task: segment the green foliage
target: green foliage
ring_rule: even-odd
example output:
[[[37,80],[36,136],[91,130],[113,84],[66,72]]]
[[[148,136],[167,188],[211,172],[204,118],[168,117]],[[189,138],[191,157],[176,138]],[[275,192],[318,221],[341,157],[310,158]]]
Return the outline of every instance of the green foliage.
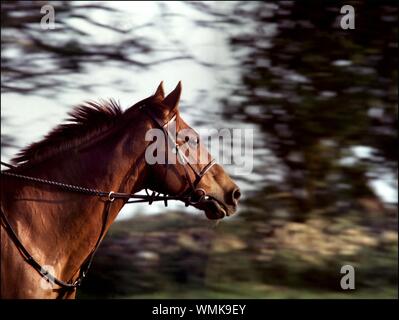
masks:
[[[242,297],[246,298],[269,297],[288,297],[293,298],[316,297],[398,297],[395,289],[398,278],[398,239],[396,230],[381,230],[376,232],[371,229],[354,223],[358,214],[336,219],[313,218],[304,224],[276,219],[264,221],[260,220],[249,223],[242,218],[220,224],[217,228],[209,228],[203,218],[176,213],[146,217],[145,231],[126,231],[126,227],[144,222],[144,216],[116,223],[97,254],[91,271],[79,294],[80,298],[107,297],[153,298],[160,297]],[[356,273],[356,290],[351,293],[343,291],[340,287],[340,268],[346,264],[354,265]]]

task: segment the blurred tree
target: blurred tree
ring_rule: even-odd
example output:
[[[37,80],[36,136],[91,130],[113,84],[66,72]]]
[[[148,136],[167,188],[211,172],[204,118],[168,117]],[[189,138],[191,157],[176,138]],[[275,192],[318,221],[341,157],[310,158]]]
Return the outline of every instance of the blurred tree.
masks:
[[[81,73],[88,64],[119,62],[135,67],[146,67],[148,64],[135,59],[134,54],[151,52],[151,47],[145,39],[134,37],[119,38],[115,37],[115,41],[110,42],[88,32],[85,23],[101,29],[112,31],[118,34],[127,34],[137,27],[130,24],[129,28],[124,29],[116,27],[118,20],[118,10],[112,8],[101,2],[85,3],[62,1],[49,2],[45,1],[7,1],[1,3],[1,71],[2,75],[1,82],[2,92],[13,92],[30,93],[45,89],[53,91],[61,90],[71,86],[73,82],[65,80],[67,75]],[[54,6],[56,30],[43,30],[40,25],[43,15],[40,10],[45,3]],[[109,12],[114,19],[104,22],[94,18],[92,13],[99,11]],[[62,74],[65,78],[59,78]]]
[[[233,11],[243,26],[241,33],[231,35],[231,45],[240,61],[241,81],[230,96],[246,97],[238,102],[233,99],[224,101],[226,117],[233,113],[244,114],[247,120],[260,125],[265,134],[266,143],[284,164],[287,169],[284,186],[273,184],[279,189],[275,192],[289,191],[296,203],[292,208],[297,219],[302,220],[312,209],[333,207],[339,213],[339,204],[356,205],[360,197],[370,197],[379,202],[369,184],[371,177],[375,177],[382,168],[397,176],[397,117],[398,13],[397,6],[372,2],[348,2],[326,3],[318,1],[310,1],[305,5],[299,2],[286,1],[278,4],[270,4],[259,2],[237,3]],[[343,30],[339,27],[340,9],[343,4],[352,4],[356,11],[356,30]],[[199,10],[221,15],[221,11],[210,6],[196,4]],[[367,155],[356,154],[355,147],[366,147]],[[260,200],[268,194],[259,194]],[[346,163],[347,159],[353,159],[352,163]],[[255,107],[258,112],[250,112]],[[264,171],[269,166],[265,162]]]

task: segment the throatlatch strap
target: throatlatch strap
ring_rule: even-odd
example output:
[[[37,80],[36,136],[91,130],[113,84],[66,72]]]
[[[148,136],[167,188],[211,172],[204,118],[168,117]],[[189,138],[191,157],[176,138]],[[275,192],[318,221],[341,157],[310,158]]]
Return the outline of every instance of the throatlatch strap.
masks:
[[[107,200],[105,204],[104,210],[103,213],[103,221],[102,228],[100,232],[100,234],[94,247],[85,260],[82,265],[80,269],[80,274],[78,279],[80,283],[87,274],[90,268],[96,252],[106,231],[106,226],[108,222],[109,214],[110,209],[112,201],[108,200]]]

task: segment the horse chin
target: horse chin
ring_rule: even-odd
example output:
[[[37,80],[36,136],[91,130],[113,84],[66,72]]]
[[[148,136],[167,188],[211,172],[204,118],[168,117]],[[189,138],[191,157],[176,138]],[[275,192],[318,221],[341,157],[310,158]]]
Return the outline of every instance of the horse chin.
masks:
[[[205,212],[206,217],[210,220],[216,220],[224,218],[227,214],[227,210],[225,209],[223,204],[219,203],[217,200],[213,199],[209,200],[207,200],[203,201],[196,205],[194,206],[197,208]]]

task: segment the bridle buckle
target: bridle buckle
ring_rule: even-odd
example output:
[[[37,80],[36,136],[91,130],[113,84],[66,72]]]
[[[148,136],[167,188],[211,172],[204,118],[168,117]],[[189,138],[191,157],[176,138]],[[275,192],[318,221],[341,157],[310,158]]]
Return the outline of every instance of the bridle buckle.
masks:
[[[116,194],[112,191],[110,191],[108,195],[108,199],[107,200],[111,202],[113,202],[115,199],[114,194]]]

